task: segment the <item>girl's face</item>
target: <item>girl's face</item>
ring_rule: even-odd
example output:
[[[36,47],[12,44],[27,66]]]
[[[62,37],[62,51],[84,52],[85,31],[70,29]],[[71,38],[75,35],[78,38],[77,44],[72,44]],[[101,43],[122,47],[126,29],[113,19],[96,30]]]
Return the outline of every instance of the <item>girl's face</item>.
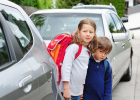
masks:
[[[108,55],[108,53],[101,49],[97,49],[95,53],[94,52],[93,56],[95,60],[100,60],[101,61],[105,59],[106,59],[106,58]]]
[[[95,35],[95,31],[93,26],[87,24],[83,24],[81,30],[78,30],[78,33],[80,37],[82,40],[84,46],[86,47],[93,38]]]

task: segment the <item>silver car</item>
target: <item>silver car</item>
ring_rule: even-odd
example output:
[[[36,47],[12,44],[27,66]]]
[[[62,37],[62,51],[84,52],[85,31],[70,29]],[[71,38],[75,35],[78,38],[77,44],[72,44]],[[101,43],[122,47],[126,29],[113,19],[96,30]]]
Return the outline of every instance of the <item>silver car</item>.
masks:
[[[33,23],[24,11],[17,5],[11,2],[4,0],[0,0],[0,100],[54,100],[61,99],[56,83],[56,66],[46,49],[45,43],[44,43],[42,38]]]
[[[106,9],[97,9],[93,10],[85,9],[54,9],[50,10],[44,10],[38,11],[32,14],[30,17],[36,26],[44,40],[47,45],[53,37],[57,34],[61,33],[62,32],[67,32],[73,33],[77,30],[77,26],[80,20],[85,18],[87,17],[92,19],[96,22],[97,26],[97,30],[96,32],[97,36],[107,36],[111,41],[113,46],[113,50],[111,52],[108,57],[108,59],[111,65],[112,70],[113,86],[112,85],[113,89],[121,79],[128,81],[131,79],[132,71],[132,59],[133,51],[131,43],[131,35],[129,31],[130,30],[127,30],[118,16],[114,11]]]

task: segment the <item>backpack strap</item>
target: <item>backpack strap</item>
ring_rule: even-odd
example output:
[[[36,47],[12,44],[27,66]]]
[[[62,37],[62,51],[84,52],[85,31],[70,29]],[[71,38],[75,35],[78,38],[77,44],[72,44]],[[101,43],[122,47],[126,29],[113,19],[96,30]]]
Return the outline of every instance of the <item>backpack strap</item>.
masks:
[[[78,51],[75,56],[75,59],[74,60],[79,56],[82,50],[82,45],[79,45],[79,47]]]
[[[105,67],[104,75],[105,75],[108,65],[106,58],[104,61],[104,69]]]

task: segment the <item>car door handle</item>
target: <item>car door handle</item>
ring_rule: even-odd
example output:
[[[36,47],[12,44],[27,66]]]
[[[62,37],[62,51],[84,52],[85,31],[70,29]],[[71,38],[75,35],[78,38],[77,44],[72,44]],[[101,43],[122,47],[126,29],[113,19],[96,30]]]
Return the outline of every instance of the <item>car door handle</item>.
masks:
[[[122,45],[122,48],[124,48],[125,44],[124,42]]]
[[[19,86],[20,88],[24,87],[28,84],[32,82],[32,80],[33,80],[31,75],[28,76],[24,78],[19,82]]]

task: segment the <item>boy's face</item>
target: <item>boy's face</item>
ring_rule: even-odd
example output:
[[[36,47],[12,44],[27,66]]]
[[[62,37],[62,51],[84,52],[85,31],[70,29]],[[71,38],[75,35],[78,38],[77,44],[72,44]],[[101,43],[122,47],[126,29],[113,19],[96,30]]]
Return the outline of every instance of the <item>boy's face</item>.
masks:
[[[97,60],[101,61],[105,59],[107,58],[105,57],[107,57],[109,53],[104,51],[105,50],[99,49],[97,49],[95,53],[93,55],[94,59]]]

